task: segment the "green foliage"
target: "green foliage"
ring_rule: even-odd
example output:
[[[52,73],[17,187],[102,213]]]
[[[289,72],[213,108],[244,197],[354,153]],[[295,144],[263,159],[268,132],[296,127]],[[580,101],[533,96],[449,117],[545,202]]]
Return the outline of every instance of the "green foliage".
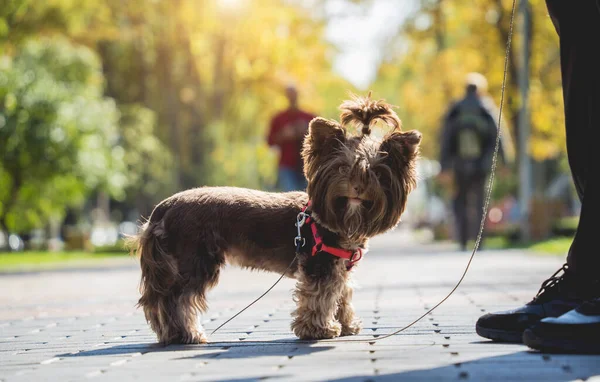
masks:
[[[277,157],[275,152],[269,148],[260,136],[247,141],[242,141],[238,139],[229,140],[224,137],[224,133],[227,129],[222,123],[209,126],[210,140],[214,148],[207,160],[207,167],[214,171],[207,171],[206,185],[223,185],[247,187],[257,189],[274,187],[276,182],[276,173]]]
[[[518,187],[519,177],[518,173],[513,171],[508,173],[501,173],[498,170],[492,191],[492,200],[498,201],[503,199],[507,195],[518,195]]]
[[[309,112],[337,118],[337,107],[353,88],[330,70],[333,48],[324,40],[325,20],[316,16],[319,12],[296,1],[266,0],[244,0],[230,6],[218,0],[160,0],[151,2],[111,0],[85,1],[63,0],[3,0],[0,9],[0,119],[0,228],[18,230],[44,226],[50,218],[60,217],[66,207],[81,206],[90,195],[103,191],[129,208],[135,207],[145,216],[160,199],[182,189],[204,185],[228,185],[270,189],[276,182],[277,152],[266,144],[267,129],[274,114],[287,106],[283,93],[284,85],[294,82],[300,91],[300,105]]]
[[[127,179],[127,185],[125,192],[130,203],[137,206],[140,211],[149,213],[153,203],[171,194],[174,190],[173,158],[169,150],[155,135],[156,124],[156,114],[151,110],[139,105],[120,105],[120,117],[119,126],[121,133],[120,145],[114,150],[123,161],[126,167]]]
[[[80,41],[92,41],[115,33],[115,28],[110,24],[111,15],[106,1],[47,0],[43,1],[33,0],[0,0],[0,55],[5,50],[18,51],[21,43],[32,36],[46,36],[50,34],[63,34],[75,37]]]
[[[60,216],[66,207],[81,204],[90,189],[103,188],[119,198],[126,183],[122,164],[115,150],[118,137],[117,123],[118,113],[114,102],[102,96],[103,82],[100,63],[96,55],[87,48],[75,46],[63,39],[43,39],[26,43],[14,58],[3,57],[0,75],[0,172],[4,181],[0,190],[0,222],[4,225],[3,229],[25,230],[35,226],[39,226],[52,216]]]

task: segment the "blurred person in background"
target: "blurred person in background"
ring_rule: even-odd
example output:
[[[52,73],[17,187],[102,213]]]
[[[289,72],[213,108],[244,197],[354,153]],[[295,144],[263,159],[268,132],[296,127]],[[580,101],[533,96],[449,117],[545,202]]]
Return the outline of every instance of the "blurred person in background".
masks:
[[[466,78],[465,95],[461,100],[451,105],[443,120],[441,140],[441,167],[440,181],[448,186],[454,179],[454,193],[453,208],[459,244],[462,250],[467,250],[468,239],[474,239],[479,230],[480,212],[483,208],[484,202],[485,183],[490,173],[497,134],[497,122],[495,118],[493,101],[487,95],[487,79],[479,73],[469,73]],[[503,139],[502,137],[499,154],[502,163],[506,163]]]
[[[280,154],[278,173],[278,185],[281,190],[285,192],[306,189],[307,183],[303,171],[303,165],[301,154],[302,142],[308,130],[308,124],[315,116],[300,109],[298,105],[298,94],[297,89],[290,85],[286,87],[285,92],[289,105],[287,109],[279,113],[272,119],[268,139],[269,145],[279,147]]]
[[[595,136],[600,125],[600,46],[597,39],[600,35],[600,0],[582,0],[571,2],[559,0],[546,0],[549,13],[559,37],[566,134],[567,153],[573,178],[581,204],[579,224],[567,258],[567,263],[542,284],[536,296],[528,304],[512,310],[483,315],[477,322],[476,329],[480,336],[497,341],[512,342],[522,342],[535,349],[554,352],[600,353],[600,255],[597,248],[597,220],[600,215],[600,192],[598,175],[600,163],[600,151],[596,146]]]

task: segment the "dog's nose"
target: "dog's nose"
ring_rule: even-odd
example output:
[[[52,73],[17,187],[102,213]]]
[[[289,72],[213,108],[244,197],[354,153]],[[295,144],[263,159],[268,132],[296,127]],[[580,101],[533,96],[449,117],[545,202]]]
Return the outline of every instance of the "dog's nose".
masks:
[[[362,192],[362,188],[359,186],[354,186],[353,189],[357,194],[358,195],[360,195]]]

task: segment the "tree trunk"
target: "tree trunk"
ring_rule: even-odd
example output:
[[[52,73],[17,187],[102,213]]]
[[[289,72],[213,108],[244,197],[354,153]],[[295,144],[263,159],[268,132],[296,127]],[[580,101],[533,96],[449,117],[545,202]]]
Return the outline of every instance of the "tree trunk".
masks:
[[[435,36],[436,44],[438,55],[442,54],[446,50],[447,46],[446,37],[446,27],[444,14],[442,0],[438,0],[434,8],[433,13],[433,24],[435,31]],[[445,97],[448,101],[452,99],[452,84],[448,80],[445,76],[442,85]],[[444,60],[442,71],[446,72],[447,65]]]
[[[513,137],[519,137],[519,115],[521,106],[521,102],[516,102],[513,94],[517,94],[519,89],[518,74],[520,69],[518,64],[519,58],[512,44],[509,59],[508,66],[507,91],[507,99],[506,106],[509,110],[512,117],[511,120],[513,127]],[[502,0],[496,0],[496,3],[499,15],[496,25],[501,37],[501,43],[504,51],[510,33],[510,12],[506,12],[502,5]],[[527,4],[527,11],[530,15],[529,20],[529,31],[531,31],[524,39],[524,43],[530,47],[527,50],[531,56],[531,50],[533,25],[533,17],[531,5]],[[515,152],[519,151],[519,142],[515,139]],[[518,167],[518,155],[515,163]]]
[[[5,239],[8,239],[9,232],[6,220],[6,216],[4,213],[2,217],[0,217],[0,230],[3,235],[4,235]]]
[[[161,118],[160,123],[167,128],[170,148],[175,157],[175,161],[182,162],[179,135],[179,117],[178,119],[179,108],[175,81],[173,60],[175,55],[171,49],[172,45],[168,36],[157,37],[162,40],[158,42],[157,49],[157,57],[156,61],[157,69],[158,86],[162,93],[160,98],[163,110],[160,114]],[[177,189],[180,185],[181,173],[178,173],[176,179]]]
[[[9,169],[7,168],[9,175],[13,181],[12,182],[10,193],[8,198],[4,204],[3,212],[0,216],[0,227],[8,237],[9,231],[8,225],[6,220],[9,212],[12,210],[17,201],[20,189],[22,186],[23,182],[21,170],[17,167]]]

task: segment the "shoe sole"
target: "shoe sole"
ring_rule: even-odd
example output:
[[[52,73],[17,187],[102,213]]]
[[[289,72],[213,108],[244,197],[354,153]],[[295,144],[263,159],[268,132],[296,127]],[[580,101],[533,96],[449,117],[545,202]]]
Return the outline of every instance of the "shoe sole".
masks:
[[[533,349],[548,353],[562,353],[585,354],[600,354],[600,343],[593,343],[578,341],[572,341],[561,339],[544,339],[536,335],[530,328],[524,331],[522,340],[524,344]]]
[[[497,342],[516,343],[522,343],[523,336],[523,332],[508,331],[504,330],[486,328],[476,324],[476,333],[480,336]]]

